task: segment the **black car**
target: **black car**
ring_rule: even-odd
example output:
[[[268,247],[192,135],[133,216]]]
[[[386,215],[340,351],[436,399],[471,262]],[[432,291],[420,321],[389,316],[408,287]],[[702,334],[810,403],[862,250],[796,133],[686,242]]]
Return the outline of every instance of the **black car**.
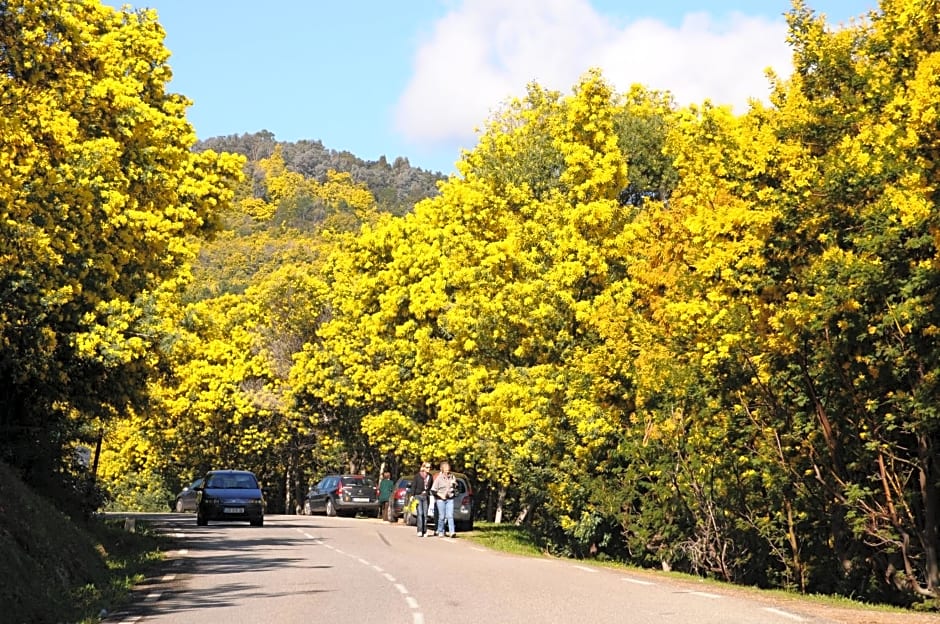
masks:
[[[263,494],[256,477],[252,472],[243,470],[213,470],[206,474],[203,482],[197,489],[197,525],[204,526],[211,520],[247,520],[253,526],[263,526],[264,506]]]
[[[311,486],[305,498],[303,512],[307,515],[318,513],[323,513],[329,516],[354,516],[359,512],[376,517],[380,515],[380,505],[378,501],[378,494],[375,482],[372,478],[364,475],[346,474],[335,474],[326,476],[317,483]]]
[[[176,512],[180,513],[188,511],[196,511],[197,507],[197,502],[198,490],[204,481],[204,477],[201,477],[182,489],[182,491],[178,494],[172,507]]]

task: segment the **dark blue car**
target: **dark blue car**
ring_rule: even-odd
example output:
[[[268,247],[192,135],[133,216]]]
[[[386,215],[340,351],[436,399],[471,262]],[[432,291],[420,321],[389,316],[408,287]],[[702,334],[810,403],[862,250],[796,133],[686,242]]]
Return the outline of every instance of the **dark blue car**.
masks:
[[[263,526],[264,504],[262,491],[255,475],[251,471],[237,470],[213,470],[206,474],[203,482],[197,489],[197,525],[204,526],[211,520],[238,521],[248,521],[253,526]]]

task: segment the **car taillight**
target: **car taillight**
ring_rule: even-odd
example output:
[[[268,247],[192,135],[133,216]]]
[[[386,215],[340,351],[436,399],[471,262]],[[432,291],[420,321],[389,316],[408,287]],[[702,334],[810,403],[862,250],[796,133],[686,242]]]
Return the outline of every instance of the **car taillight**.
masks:
[[[342,495],[343,491],[343,483],[341,482],[339,482],[336,492],[337,495]]]

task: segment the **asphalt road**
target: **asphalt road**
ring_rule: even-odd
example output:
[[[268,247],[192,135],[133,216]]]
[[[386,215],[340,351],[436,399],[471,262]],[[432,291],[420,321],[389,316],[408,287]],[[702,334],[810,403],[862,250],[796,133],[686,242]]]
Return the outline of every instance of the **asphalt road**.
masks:
[[[193,514],[152,514],[147,517],[178,538],[179,549],[169,552],[166,573],[140,588],[134,605],[105,619],[110,623],[176,624],[193,622],[231,624],[328,622],[366,624],[586,623],[674,624],[760,624],[829,623],[788,605],[777,605],[627,572],[583,565],[567,560],[509,555],[485,549],[463,538],[418,538],[414,528],[373,519],[290,516],[266,516],[264,528],[235,523],[214,523],[198,528]]]

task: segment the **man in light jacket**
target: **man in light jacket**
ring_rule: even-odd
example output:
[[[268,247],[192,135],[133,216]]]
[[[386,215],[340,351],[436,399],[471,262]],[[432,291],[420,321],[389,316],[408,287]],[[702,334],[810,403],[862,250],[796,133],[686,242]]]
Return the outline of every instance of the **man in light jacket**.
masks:
[[[450,471],[450,465],[447,461],[440,463],[440,471],[435,478],[430,490],[436,499],[437,529],[437,537],[443,537],[446,523],[448,531],[447,535],[452,538],[456,536],[454,520],[454,499],[457,489],[456,477]]]

